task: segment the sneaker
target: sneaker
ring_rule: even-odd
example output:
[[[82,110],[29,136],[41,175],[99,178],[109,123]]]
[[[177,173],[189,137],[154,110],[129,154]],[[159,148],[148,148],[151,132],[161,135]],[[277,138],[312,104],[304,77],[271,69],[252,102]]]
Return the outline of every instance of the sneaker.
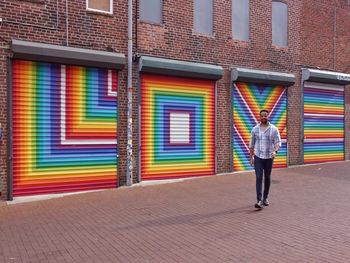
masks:
[[[268,199],[264,199],[263,202],[264,207],[265,206],[269,206],[270,203],[269,203]]]
[[[261,200],[259,201],[255,204],[255,208],[260,209],[264,208],[263,207],[263,203]]]

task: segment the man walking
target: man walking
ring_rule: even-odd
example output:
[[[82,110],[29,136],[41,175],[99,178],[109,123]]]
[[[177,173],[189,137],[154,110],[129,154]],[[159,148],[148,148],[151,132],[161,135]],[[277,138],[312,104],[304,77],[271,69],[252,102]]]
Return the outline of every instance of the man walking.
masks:
[[[275,126],[269,122],[269,111],[265,109],[260,111],[260,123],[255,126],[252,130],[249,148],[250,148],[250,162],[252,166],[254,166],[256,177],[256,185],[257,203],[255,204],[255,208],[261,209],[265,206],[268,206],[269,204],[268,198],[271,180],[271,174],[273,162],[277,152],[281,146],[281,141],[280,134],[276,126]],[[262,186],[263,176],[264,178],[264,191],[262,195]]]

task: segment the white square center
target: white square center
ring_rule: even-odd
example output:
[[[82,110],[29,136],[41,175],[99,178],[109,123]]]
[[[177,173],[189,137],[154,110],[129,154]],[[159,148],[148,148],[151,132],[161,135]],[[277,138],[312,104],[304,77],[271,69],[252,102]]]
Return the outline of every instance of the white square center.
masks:
[[[173,144],[189,144],[190,142],[190,114],[186,113],[170,112],[170,143]]]

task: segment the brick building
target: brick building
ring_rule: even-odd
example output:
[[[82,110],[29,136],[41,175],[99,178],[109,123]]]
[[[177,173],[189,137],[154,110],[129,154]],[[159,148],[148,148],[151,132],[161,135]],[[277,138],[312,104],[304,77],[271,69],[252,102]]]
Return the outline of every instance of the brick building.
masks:
[[[271,110],[271,118],[280,130],[284,144],[275,161],[276,168],[291,165],[349,159],[350,101],[347,86],[350,82],[348,27],[350,15],[350,2],[342,0],[324,1],[307,0],[297,1],[218,0],[170,1],[165,0],[133,1],[133,53],[132,108],[128,107],[127,69],[128,39],[128,1],[98,1],[9,0],[0,2],[0,87],[1,95],[0,116],[3,132],[1,144],[1,191],[3,200],[18,196],[115,187],[127,184],[128,111],[132,111],[132,135],[133,147],[132,182],[216,174],[251,169],[247,163],[247,142],[251,128],[256,122],[258,111],[262,106]]]

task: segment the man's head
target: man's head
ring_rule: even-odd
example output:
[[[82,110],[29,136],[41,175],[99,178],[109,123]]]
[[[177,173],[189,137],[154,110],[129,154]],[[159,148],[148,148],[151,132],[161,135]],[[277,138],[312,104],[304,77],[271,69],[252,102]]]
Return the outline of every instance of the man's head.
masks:
[[[262,124],[267,124],[269,120],[269,111],[265,109],[264,109],[260,111],[260,120]]]

